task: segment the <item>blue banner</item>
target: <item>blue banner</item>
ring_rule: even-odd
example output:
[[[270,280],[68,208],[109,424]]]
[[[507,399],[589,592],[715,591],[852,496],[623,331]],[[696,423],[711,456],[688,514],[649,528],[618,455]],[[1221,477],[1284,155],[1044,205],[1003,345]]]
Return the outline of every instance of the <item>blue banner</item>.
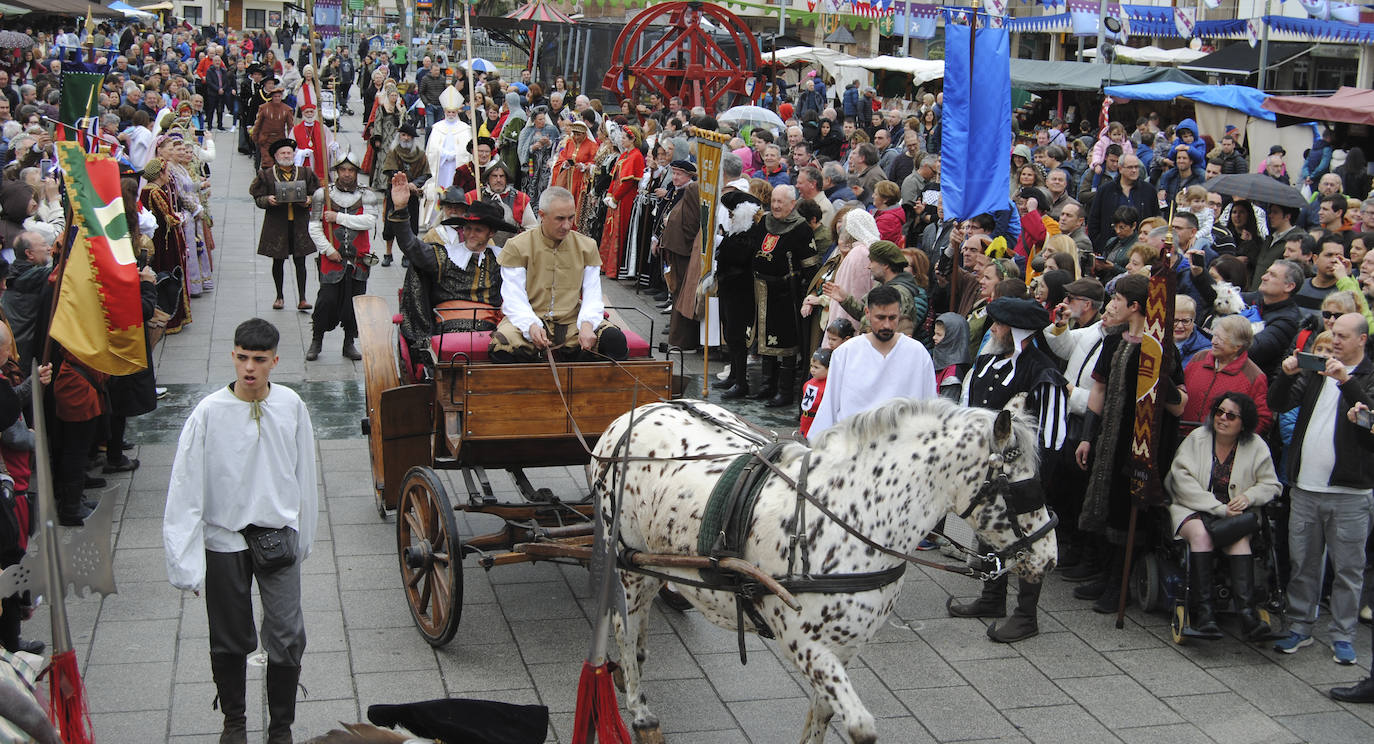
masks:
[[[969,26],[946,23],[944,102],[942,118],[941,187],[944,212],[947,218],[967,219],[978,214],[1007,209],[1010,186],[1010,156],[1012,140],[1012,114],[1009,45],[1010,33],[1004,28],[977,29],[970,76]]]

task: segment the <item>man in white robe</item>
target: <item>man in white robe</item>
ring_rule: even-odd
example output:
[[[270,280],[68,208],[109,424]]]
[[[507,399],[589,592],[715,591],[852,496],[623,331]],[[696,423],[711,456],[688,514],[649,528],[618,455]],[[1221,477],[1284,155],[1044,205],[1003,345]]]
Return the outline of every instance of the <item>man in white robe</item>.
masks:
[[[225,721],[221,741],[246,741],[246,659],[261,643],[267,654],[268,742],[290,741],[305,634],[301,605],[300,563],[309,555],[318,520],[315,444],[309,413],[298,394],[283,386],[270,384],[268,378],[276,363],[280,334],[272,324],[256,317],[237,326],[234,342],[236,381],[201,400],[184,425],[173,465],[166,502],[163,532],[169,581],[177,588],[205,594],[212,673]],[[243,533],[249,527],[285,530],[277,535],[294,552],[295,562],[280,568],[256,567]],[[263,616],[260,639],[253,623],[252,584],[257,581]]]
[[[866,313],[872,331],[839,345],[833,352],[825,393],[807,438],[814,442],[826,430],[855,414],[875,408],[892,399],[902,397],[924,399],[936,397],[935,372],[932,360],[923,345],[897,330],[901,315],[900,296],[895,288],[880,285],[869,292]]]
[[[424,206],[420,218],[421,226],[433,224],[438,196],[454,184],[454,178],[458,168],[471,160],[472,127],[459,119],[463,98],[456,88],[450,86],[439,96],[444,112],[444,119],[430,127],[427,136],[425,151],[432,177],[426,185]]]

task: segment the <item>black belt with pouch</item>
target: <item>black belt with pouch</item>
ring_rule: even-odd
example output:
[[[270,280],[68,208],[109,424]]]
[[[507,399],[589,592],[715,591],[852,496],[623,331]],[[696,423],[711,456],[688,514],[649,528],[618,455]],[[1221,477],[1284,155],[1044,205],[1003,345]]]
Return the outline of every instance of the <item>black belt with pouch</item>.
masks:
[[[291,527],[268,528],[250,524],[240,531],[246,540],[255,570],[271,571],[283,569],[296,563],[295,541],[292,537],[296,531]]]

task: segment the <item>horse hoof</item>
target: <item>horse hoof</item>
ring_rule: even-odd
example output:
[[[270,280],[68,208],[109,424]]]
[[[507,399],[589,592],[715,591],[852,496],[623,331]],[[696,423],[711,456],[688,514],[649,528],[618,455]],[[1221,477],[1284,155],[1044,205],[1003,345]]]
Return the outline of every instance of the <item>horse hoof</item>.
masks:
[[[665,740],[662,733],[658,722],[655,720],[642,724],[636,723],[632,726],[634,737],[636,744],[664,744]]]

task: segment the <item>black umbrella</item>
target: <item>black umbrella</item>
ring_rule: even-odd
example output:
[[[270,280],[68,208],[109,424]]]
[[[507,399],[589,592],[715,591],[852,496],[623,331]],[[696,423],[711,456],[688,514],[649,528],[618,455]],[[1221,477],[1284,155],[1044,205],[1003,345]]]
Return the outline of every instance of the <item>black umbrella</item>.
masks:
[[[1244,173],[1218,176],[1202,184],[1208,191],[1230,196],[1243,198],[1266,204],[1274,204],[1292,207],[1302,207],[1309,204],[1298,189],[1280,182],[1263,173]]]
[[[26,34],[19,32],[5,30],[7,31],[0,31],[0,49],[28,49],[34,46],[35,42],[33,38]]]

